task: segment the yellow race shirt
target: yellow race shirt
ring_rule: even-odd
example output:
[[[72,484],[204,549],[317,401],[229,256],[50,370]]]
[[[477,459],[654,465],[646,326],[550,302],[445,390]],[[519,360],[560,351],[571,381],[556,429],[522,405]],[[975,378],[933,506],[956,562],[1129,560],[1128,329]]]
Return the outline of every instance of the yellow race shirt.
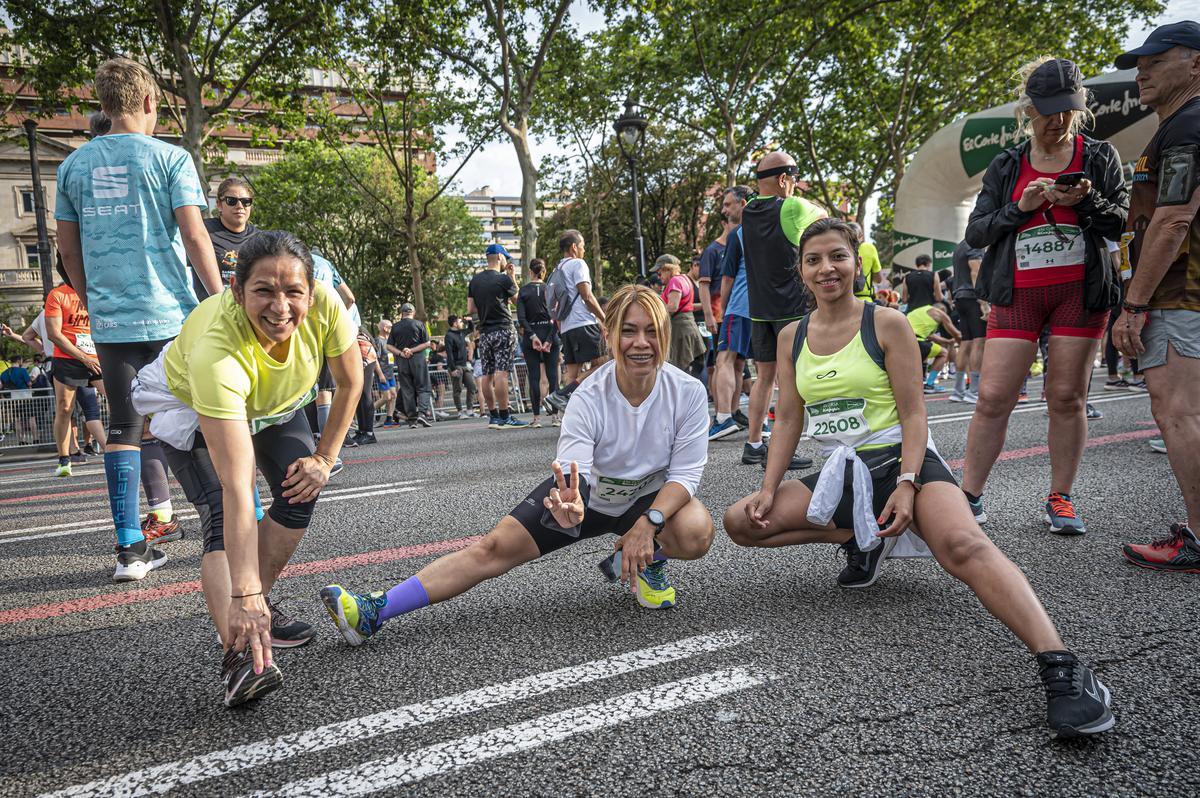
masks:
[[[314,390],[324,359],[337,357],[355,344],[356,336],[341,300],[320,282],[314,285],[314,303],[292,337],[286,360],[281,362],[269,356],[258,341],[243,308],[235,302],[232,289],[208,298],[189,314],[166,355],[164,365],[168,387],[176,397],[202,415],[210,418],[254,421],[284,415],[304,405]]]
[[[874,275],[881,271],[882,267],[877,248],[874,244],[864,242],[859,245],[858,253],[861,260],[861,269],[865,282],[862,291],[855,293],[859,298],[869,302],[874,300]]]

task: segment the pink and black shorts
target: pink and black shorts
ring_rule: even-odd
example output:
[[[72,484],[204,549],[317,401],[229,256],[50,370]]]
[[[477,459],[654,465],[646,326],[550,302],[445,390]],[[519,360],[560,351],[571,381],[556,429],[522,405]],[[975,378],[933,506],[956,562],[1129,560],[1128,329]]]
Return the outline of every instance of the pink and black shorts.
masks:
[[[1100,339],[1105,334],[1109,310],[1091,311],[1083,306],[1083,286],[1078,281],[1054,285],[1013,289],[1012,302],[1009,306],[992,305],[987,324],[987,339],[1014,338],[1036,342],[1045,326],[1049,324],[1051,336],[1061,336]]]

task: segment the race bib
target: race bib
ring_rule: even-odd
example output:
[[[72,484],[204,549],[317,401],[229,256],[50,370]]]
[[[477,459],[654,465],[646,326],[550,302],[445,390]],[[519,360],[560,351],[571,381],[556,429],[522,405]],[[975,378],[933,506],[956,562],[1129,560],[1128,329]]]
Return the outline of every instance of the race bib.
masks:
[[[666,480],[667,470],[663,469],[640,479],[625,479],[598,475],[596,486],[589,497],[591,502],[599,502],[611,505],[622,505],[631,503],[641,497],[657,491],[664,485]]]
[[[841,444],[851,444],[872,433],[864,415],[865,407],[865,398],[838,398],[815,403],[806,406],[807,416],[807,425],[806,434],[813,439],[826,443]]]
[[[1085,262],[1086,244],[1078,226],[1060,223],[1059,230],[1071,240],[1064,242],[1058,238],[1050,225],[1040,225],[1019,233],[1016,244],[1016,264],[1019,271],[1080,265]]]
[[[95,356],[96,352],[93,340],[91,335],[87,333],[75,333],[75,344],[78,349],[86,354]]]

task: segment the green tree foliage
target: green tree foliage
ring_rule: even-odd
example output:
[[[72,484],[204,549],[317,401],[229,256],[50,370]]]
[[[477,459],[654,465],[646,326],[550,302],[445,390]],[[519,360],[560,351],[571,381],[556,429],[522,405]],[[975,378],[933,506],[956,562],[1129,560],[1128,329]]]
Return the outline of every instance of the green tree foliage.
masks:
[[[72,90],[90,84],[99,63],[113,56],[131,57],[149,68],[165,95],[164,116],[179,129],[183,147],[191,154],[202,179],[205,174],[205,152],[213,132],[231,126],[268,123],[272,126],[302,123],[302,103],[295,93],[303,85],[306,69],[314,65],[315,48],[335,30],[333,5],[317,0],[27,0],[6,0],[5,9],[11,23],[0,44],[25,48],[30,59],[18,65],[43,98],[45,111],[80,100]]]
[[[291,230],[334,262],[357,295],[364,321],[394,315],[401,303],[414,299],[406,240],[384,211],[385,203],[400,206],[405,195],[390,164],[379,148],[356,146],[336,150],[319,142],[298,142],[288,147],[286,157],[251,176],[256,195],[255,220],[262,227]],[[421,285],[428,309],[465,310],[465,288],[471,272],[467,255],[478,245],[479,223],[469,215],[462,199],[443,195],[430,204],[427,218],[420,228],[416,247],[424,268]],[[433,177],[422,176],[415,189],[419,203],[438,190]],[[345,170],[348,166],[359,177],[349,182]]]

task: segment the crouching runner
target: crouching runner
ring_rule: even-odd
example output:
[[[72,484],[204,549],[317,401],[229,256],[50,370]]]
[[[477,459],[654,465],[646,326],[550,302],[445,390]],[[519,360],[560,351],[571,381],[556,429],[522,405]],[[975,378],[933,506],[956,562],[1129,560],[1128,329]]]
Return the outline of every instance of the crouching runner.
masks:
[[[483,538],[462,550],[442,557],[386,592],[354,593],[334,583],[319,592],[333,620],[348,643],[359,646],[391,618],[455,597],[484,581],[578,541],[607,534],[619,535],[614,554],[599,564],[606,577],[628,583],[641,605],[654,610],[674,606],[677,596],[666,575],[666,559],[699,559],[710,549],[714,525],[707,508],[694,496],[707,460],[707,417],[705,389],[700,382],[664,361],[669,349],[670,321],[662,301],[645,286],[625,286],[613,296],[606,312],[610,348],[616,355],[576,390],[563,418],[553,475],[533,490]]]
[[[241,248],[232,289],[203,301],[185,320],[180,335],[134,379],[133,400],[140,413],[152,414],[151,431],[164,445],[169,465],[198,513],[205,537],[201,573],[206,603],[226,653],[223,661],[224,703],[231,707],[268,693],[282,684],[282,674],[272,660],[272,646],[300,645],[313,637],[312,627],[273,611],[267,596],[308,527],[316,500],[338,455],[361,391],[363,372],[354,330],[339,299],[313,281],[313,261],[307,247],[290,233],[260,231]],[[318,372],[326,361],[340,386],[319,448],[301,408],[314,399]],[[265,517],[257,522],[254,499],[256,466],[268,481],[274,500]]]
[[[773,547],[811,543],[838,543],[848,548],[850,564],[837,581],[845,587],[864,587],[875,581],[882,559],[899,547],[927,549],[945,570],[966,584],[995,618],[1007,626],[1035,654],[1048,701],[1048,722],[1053,735],[1071,737],[1104,732],[1114,725],[1107,688],[1068,650],[1022,572],[983,534],[948,468],[932,446],[922,394],[920,354],[915,337],[900,312],[863,303],[853,295],[858,239],[846,223],[828,218],[812,224],[801,236],[800,275],[817,302],[812,315],[782,330],[779,349],[792,355],[781,359],[774,439],[761,489],[726,511],[723,525],[732,539],[742,546]],[[830,457],[819,475],[783,483],[788,456],[797,444],[807,409],[810,434]]]

